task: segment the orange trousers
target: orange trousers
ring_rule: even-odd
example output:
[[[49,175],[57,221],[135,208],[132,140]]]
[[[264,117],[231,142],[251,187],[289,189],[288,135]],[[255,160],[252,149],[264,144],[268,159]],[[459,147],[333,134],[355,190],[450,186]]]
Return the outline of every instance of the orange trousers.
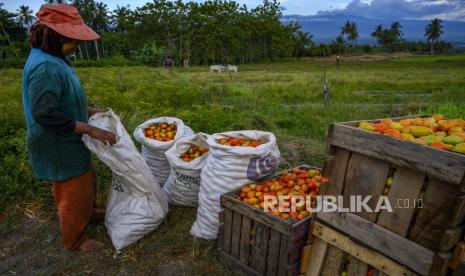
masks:
[[[53,182],[53,189],[55,201],[57,206],[61,232],[64,247],[71,250],[79,248],[80,245],[89,238],[85,229],[90,220],[95,206],[96,188],[96,179],[94,169],[77,177],[65,181]]]

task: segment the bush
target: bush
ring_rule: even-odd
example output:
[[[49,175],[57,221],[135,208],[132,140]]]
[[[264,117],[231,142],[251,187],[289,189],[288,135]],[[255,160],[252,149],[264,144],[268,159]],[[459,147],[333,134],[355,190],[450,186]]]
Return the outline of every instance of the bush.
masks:
[[[135,51],[134,50],[132,54],[134,58],[134,59],[143,64],[149,65],[152,66],[156,66],[160,65],[160,63],[163,57],[166,56],[167,52],[164,47],[157,47],[154,41],[149,43],[145,44],[143,48]]]

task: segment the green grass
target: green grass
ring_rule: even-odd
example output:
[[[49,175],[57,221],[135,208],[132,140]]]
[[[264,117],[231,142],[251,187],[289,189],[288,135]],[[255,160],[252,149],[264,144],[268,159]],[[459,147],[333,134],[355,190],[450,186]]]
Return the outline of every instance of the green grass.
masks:
[[[449,117],[465,117],[465,56],[407,58],[378,61],[346,61],[338,70],[333,63],[326,63],[330,102],[323,106],[323,62],[314,60],[273,63],[240,66],[240,72],[236,74],[209,73],[204,67],[194,67],[187,70],[176,69],[171,71],[145,67],[120,67],[78,68],[77,72],[91,103],[111,108],[119,115],[130,134],[140,124],[149,118],[161,116],[174,116],[180,118],[197,132],[215,133],[232,130],[255,129],[270,131],[276,134],[283,157],[293,164],[322,165],[325,159],[324,148],[326,131],[329,123],[359,119],[367,119],[423,113],[442,113]],[[229,273],[216,259],[216,243],[194,240],[188,232],[197,212],[191,208],[171,207],[168,219],[160,228],[123,252],[121,256],[114,258],[111,245],[102,225],[90,227],[91,233],[107,245],[102,251],[86,255],[67,252],[61,249],[52,196],[46,183],[36,180],[28,164],[25,143],[25,128],[21,100],[21,69],[0,69],[0,240],[15,240],[0,250],[0,275],[14,269],[18,274],[43,273],[130,273],[219,274]],[[100,202],[104,204],[106,188],[112,173],[99,161],[95,160],[99,180]],[[22,257],[29,265],[23,266]]]

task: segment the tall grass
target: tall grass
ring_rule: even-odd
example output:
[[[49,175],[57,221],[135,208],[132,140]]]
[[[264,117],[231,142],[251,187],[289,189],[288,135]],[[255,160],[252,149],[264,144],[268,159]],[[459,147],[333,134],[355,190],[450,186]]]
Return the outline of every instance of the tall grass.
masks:
[[[194,67],[187,70],[177,69],[170,71],[146,67],[120,67],[78,68],[78,72],[90,102],[106,108],[113,108],[131,133],[137,125],[152,117],[163,116],[175,116],[181,118],[196,131],[213,133],[231,130],[256,129],[270,131],[276,134],[284,157],[293,163],[313,163],[319,166],[325,158],[324,153],[325,136],[328,125],[333,122],[384,117],[420,113],[443,113],[449,117],[464,117],[465,91],[465,61],[462,56],[444,57],[445,62],[436,62],[443,57],[362,62],[343,62],[339,69],[332,63],[326,63],[330,102],[327,106],[323,104],[323,69],[325,65],[322,61],[294,61],[240,66],[240,72],[236,74],[208,73],[205,67]],[[44,185],[36,181],[27,162],[25,144],[25,129],[21,100],[21,69],[3,69],[0,76],[0,140],[1,159],[0,164],[0,206],[4,206],[9,200],[48,193]],[[100,166],[103,177],[110,174],[103,172],[104,167]]]

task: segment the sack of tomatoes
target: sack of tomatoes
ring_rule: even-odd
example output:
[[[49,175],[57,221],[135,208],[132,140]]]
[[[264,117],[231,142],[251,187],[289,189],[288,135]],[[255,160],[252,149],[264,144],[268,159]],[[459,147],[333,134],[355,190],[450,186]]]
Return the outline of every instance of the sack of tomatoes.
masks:
[[[169,202],[176,205],[192,207],[197,206],[199,189],[200,189],[200,179],[201,171],[207,161],[209,144],[207,143],[208,135],[203,133],[199,133],[195,135],[183,138],[177,141],[173,147],[166,152],[166,156],[171,166],[171,172],[163,188],[164,193]]]
[[[225,193],[238,189],[247,183],[258,181],[267,177],[274,173],[279,161],[280,155],[275,136],[272,133],[259,131],[247,130],[245,131],[235,131],[222,133],[211,135],[208,139],[209,152],[207,161],[201,173],[201,181],[198,204],[197,217],[190,231],[192,235],[206,239],[216,239],[218,232],[218,213],[221,209],[220,202],[220,196]]]
[[[191,128],[184,124],[182,120],[172,117],[160,117],[158,118],[150,119],[137,127],[134,132],[134,136],[137,141],[142,144],[141,153],[160,186],[164,185],[170,173],[170,165],[165,154],[175,143],[179,139],[193,135],[195,135]]]

